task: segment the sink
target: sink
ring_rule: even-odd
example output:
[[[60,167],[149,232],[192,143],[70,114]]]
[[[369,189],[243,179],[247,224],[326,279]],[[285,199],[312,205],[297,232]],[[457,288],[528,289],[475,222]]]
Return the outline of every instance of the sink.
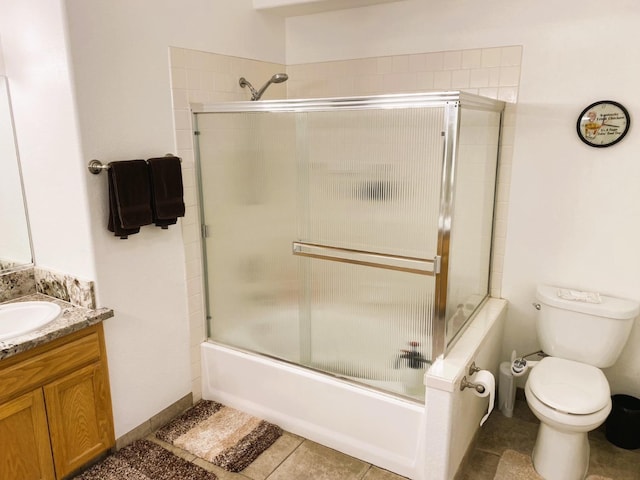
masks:
[[[19,302],[0,305],[0,341],[18,336],[38,329],[57,319],[61,312],[60,306],[52,302],[40,301],[29,301],[27,302]]]

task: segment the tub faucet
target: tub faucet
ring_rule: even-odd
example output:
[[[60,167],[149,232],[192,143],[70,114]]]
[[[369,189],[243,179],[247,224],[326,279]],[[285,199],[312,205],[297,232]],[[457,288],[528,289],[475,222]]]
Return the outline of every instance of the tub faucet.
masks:
[[[419,342],[413,341],[409,341],[410,350],[403,349],[401,354],[397,356],[394,366],[395,369],[399,368],[403,364],[407,367],[413,369],[422,369],[424,365],[430,363],[417,349]]]

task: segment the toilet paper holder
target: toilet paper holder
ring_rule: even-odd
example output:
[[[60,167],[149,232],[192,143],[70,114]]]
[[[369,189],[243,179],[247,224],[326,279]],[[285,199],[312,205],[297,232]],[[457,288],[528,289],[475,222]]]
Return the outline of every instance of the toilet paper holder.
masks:
[[[484,385],[468,381],[466,376],[464,376],[462,380],[460,385],[460,389],[461,391],[467,388],[472,388],[477,392],[481,394],[484,393],[485,389]]]
[[[482,394],[485,390],[485,387],[483,385],[474,383],[475,382],[468,381],[466,376],[464,376],[461,382],[460,387],[461,391],[467,388],[473,388],[477,392]],[[482,369],[476,366],[475,362],[473,362],[469,367],[468,371],[468,375],[471,376]]]

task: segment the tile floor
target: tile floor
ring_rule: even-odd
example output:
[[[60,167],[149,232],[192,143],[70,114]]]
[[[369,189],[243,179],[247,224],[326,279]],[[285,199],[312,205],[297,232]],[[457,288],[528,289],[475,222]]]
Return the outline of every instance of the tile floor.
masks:
[[[216,474],[219,480],[403,480],[404,478],[357,459],[293,434],[285,432],[277,441],[250,465],[240,473],[231,473],[189,453],[157,439],[152,434],[147,439],[156,442],[175,454]]]
[[[456,480],[493,480],[501,455],[508,448],[526,454],[530,454],[534,446],[539,422],[527,406],[523,391],[519,390],[512,419],[507,418],[498,411],[494,412],[481,429],[474,449],[471,453],[466,467],[457,475]],[[604,425],[589,434],[591,450],[588,475],[599,475],[616,480],[640,480],[640,449],[634,450],[627,450],[617,447],[609,442],[605,436]]]
[[[216,474],[220,480],[401,480],[405,478],[290,433],[286,433],[247,468],[240,473],[230,473],[169,444],[159,441],[151,434],[148,439],[156,442],[178,455]],[[523,395],[519,390],[513,417],[508,419],[496,410],[481,429],[475,446],[464,469],[456,475],[456,480],[493,480],[502,453],[509,448],[529,455],[534,445],[539,422],[528,408]],[[591,456],[589,474],[597,474],[617,480],[640,480],[640,449],[631,451],[619,448],[606,441],[603,427],[590,434]]]

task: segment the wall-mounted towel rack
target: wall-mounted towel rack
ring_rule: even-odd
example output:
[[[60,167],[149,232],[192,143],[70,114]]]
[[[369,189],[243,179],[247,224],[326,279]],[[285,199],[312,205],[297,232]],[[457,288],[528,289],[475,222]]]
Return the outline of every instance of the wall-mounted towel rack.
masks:
[[[103,164],[100,160],[94,159],[92,159],[88,164],[88,169],[90,173],[94,174],[98,174],[102,172],[103,170],[107,170],[111,167],[107,164]],[[172,154],[173,153],[168,153],[164,155],[167,157],[172,157],[176,155]]]

